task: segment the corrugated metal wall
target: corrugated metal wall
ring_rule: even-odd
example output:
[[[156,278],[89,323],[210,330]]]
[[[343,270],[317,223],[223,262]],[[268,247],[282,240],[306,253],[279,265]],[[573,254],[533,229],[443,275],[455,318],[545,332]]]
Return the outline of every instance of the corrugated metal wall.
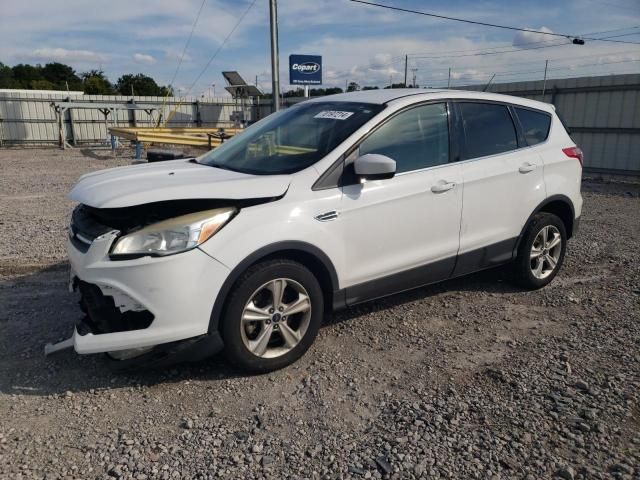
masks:
[[[640,175],[640,74],[617,75],[550,80],[546,82],[544,99],[542,95],[543,81],[520,82],[490,85],[488,91],[534,99],[554,104],[558,113],[572,133],[573,139],[585,152],[585,170],[595,172]],[[472,90],[482,90],[482,86],[460,88]]]
[[[191,97],[181,98],[108,96],[104,95],[69,95],[65,92],[56,93],[12,92],[0,92],[0,143],[4,145],[27,144],[59,144],[59,125],[55,107],[56,102],[65,102],[68,98],[73,102],[82,102],[83,106],[65,109],[63,115],[64,139],[72,145],[101,143],[107,141],[107,126],[156,126],[160,115],[165,119],[170,116],[168,126],[230,126],[233,112],[242,110],[241,104],[228,98],[206,99]],[[245,118],[252,121],[253,106],[250,101],[245,108]],[[139,108],[134,110],[126,108],[133,103]]]
[[[585,151],[585,166],[587,171],[636,175],[640,175],[640,73],[594,77],[546,80],[544,99],[542,96],[543,81],[521,82],[491,85],[488,91],[541,100],[554,104],[572,133],[574,139]],[[116,96],[83,95],[71,96],[71,100],[116,104],[121,107],[108,116],[108,126],[154,126],[162,113],[164,119],[170,112],[175,111],[169,122],[169,126],[227,126],[231,124],[233,112],[242,110],[241,105],[229,99],[216,99],[144,97],[133,97],[134,103],[149,110],[128,110],[123,108],[132,101],[132,97]],[[46,94],[29,92],[0,92],[0,142],[7,144],[57,144],[59,140],[59,128],[53,103],[67,99],[67,93]],[[63,116],[65,140],[71,144],[98,143],[107,141],[107,125],[104,114],[97,108],[66,110]],[[265,99],[257,103],[246,101],[245,120],[254,121],[271,113],[270,100]],[[283,107],[289,106],[303,100],[299,98],[284,98]],[[462,87],[471,90],[481,90],[482,86]]]

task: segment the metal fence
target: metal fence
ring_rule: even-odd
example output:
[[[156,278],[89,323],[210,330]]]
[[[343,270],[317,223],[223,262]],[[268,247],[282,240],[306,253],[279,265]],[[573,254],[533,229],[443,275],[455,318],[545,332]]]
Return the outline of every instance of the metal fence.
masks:
[[[166,123],[170,127],[185,127],[232,126],[235,119],[256,120],[252,116],[256,110],[251,102],[241,103],[228,98],[162,97],[139,96],[75,95],[67,92],[43,93],[24,91],[0,91],[0,145],[26,145],[31,144],[68,145],[96,144],[108,142],[108,127],[121,126],[155,126]]]
[[[168,126],[229,126],[239,120],[252,122],[271,113],[270,100],[240,102],[225,98],[127,97],[123,96],[71,95],[66,93],[0,92],[0,144],[47,144],[60,145],[64,142],[74,145],[106,142],[108,126],[154,126],[169,119]],[[585,171],[640,176],[640,73],[594,77],[585,77],[542,81],[520,82],[490,85],[488,91],[541,100],[553,104],[571,131],[574,139],[585,152]],[[304,99],[298,98],[283,98],[283,107],[289,106]],[[461,87],[471,90],[482,90],[479,86]]]

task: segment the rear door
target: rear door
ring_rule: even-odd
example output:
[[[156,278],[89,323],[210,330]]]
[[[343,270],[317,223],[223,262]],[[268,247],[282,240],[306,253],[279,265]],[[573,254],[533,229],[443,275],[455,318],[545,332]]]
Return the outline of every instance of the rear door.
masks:
[[[527,219],[546,196],[543,178],[542,159],[535,150],[527,147],[511,107],[506,104],[460,100],[455,103],[460,122],[462,147],[461,166],[464,185],[462,218],[460,236],[460,250],[454,274],[460,275],[502,263],[511,259],[516,242]]]
[[[396,175],[392,179],[364,182],[352,181],[343,186],[340,221],[345,249],[346,268],[347,302],[351,303],[388,294],[446,278],[452,273],[458,248],[461,210],[461,166],[457,163],[450,163],[450,143],[447,102],[418,105],[396,114],[371,133],[350,156],[350,160],[367,153],[383,154],[395,160],[397,168]]]

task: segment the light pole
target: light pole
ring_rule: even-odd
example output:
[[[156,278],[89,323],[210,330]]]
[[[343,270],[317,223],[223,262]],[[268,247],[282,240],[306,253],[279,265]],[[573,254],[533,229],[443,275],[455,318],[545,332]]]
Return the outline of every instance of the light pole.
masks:
[[[272,79],[272,108],[273,112],[279,111],[280,102],[279,101],[279,62],[277,20],[277,4],[276,0],[270,0],[270,23],[271,45],[271,57]]]

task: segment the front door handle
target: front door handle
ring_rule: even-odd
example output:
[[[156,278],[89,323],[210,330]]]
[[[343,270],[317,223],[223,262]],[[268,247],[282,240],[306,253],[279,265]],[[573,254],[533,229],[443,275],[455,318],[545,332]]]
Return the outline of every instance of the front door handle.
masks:
[[[436,184],[431,187],[431,191],[434,193],[440,193],[448,191],[454,188],[457,185],[453,182],[441,182],[443,183],[438,183]]]
[[[532,164],[531,164],[527,162],[527,163],[522,164],[519,168],[519,172],[525,174],[530,172],[536,169],[536,165]]]

